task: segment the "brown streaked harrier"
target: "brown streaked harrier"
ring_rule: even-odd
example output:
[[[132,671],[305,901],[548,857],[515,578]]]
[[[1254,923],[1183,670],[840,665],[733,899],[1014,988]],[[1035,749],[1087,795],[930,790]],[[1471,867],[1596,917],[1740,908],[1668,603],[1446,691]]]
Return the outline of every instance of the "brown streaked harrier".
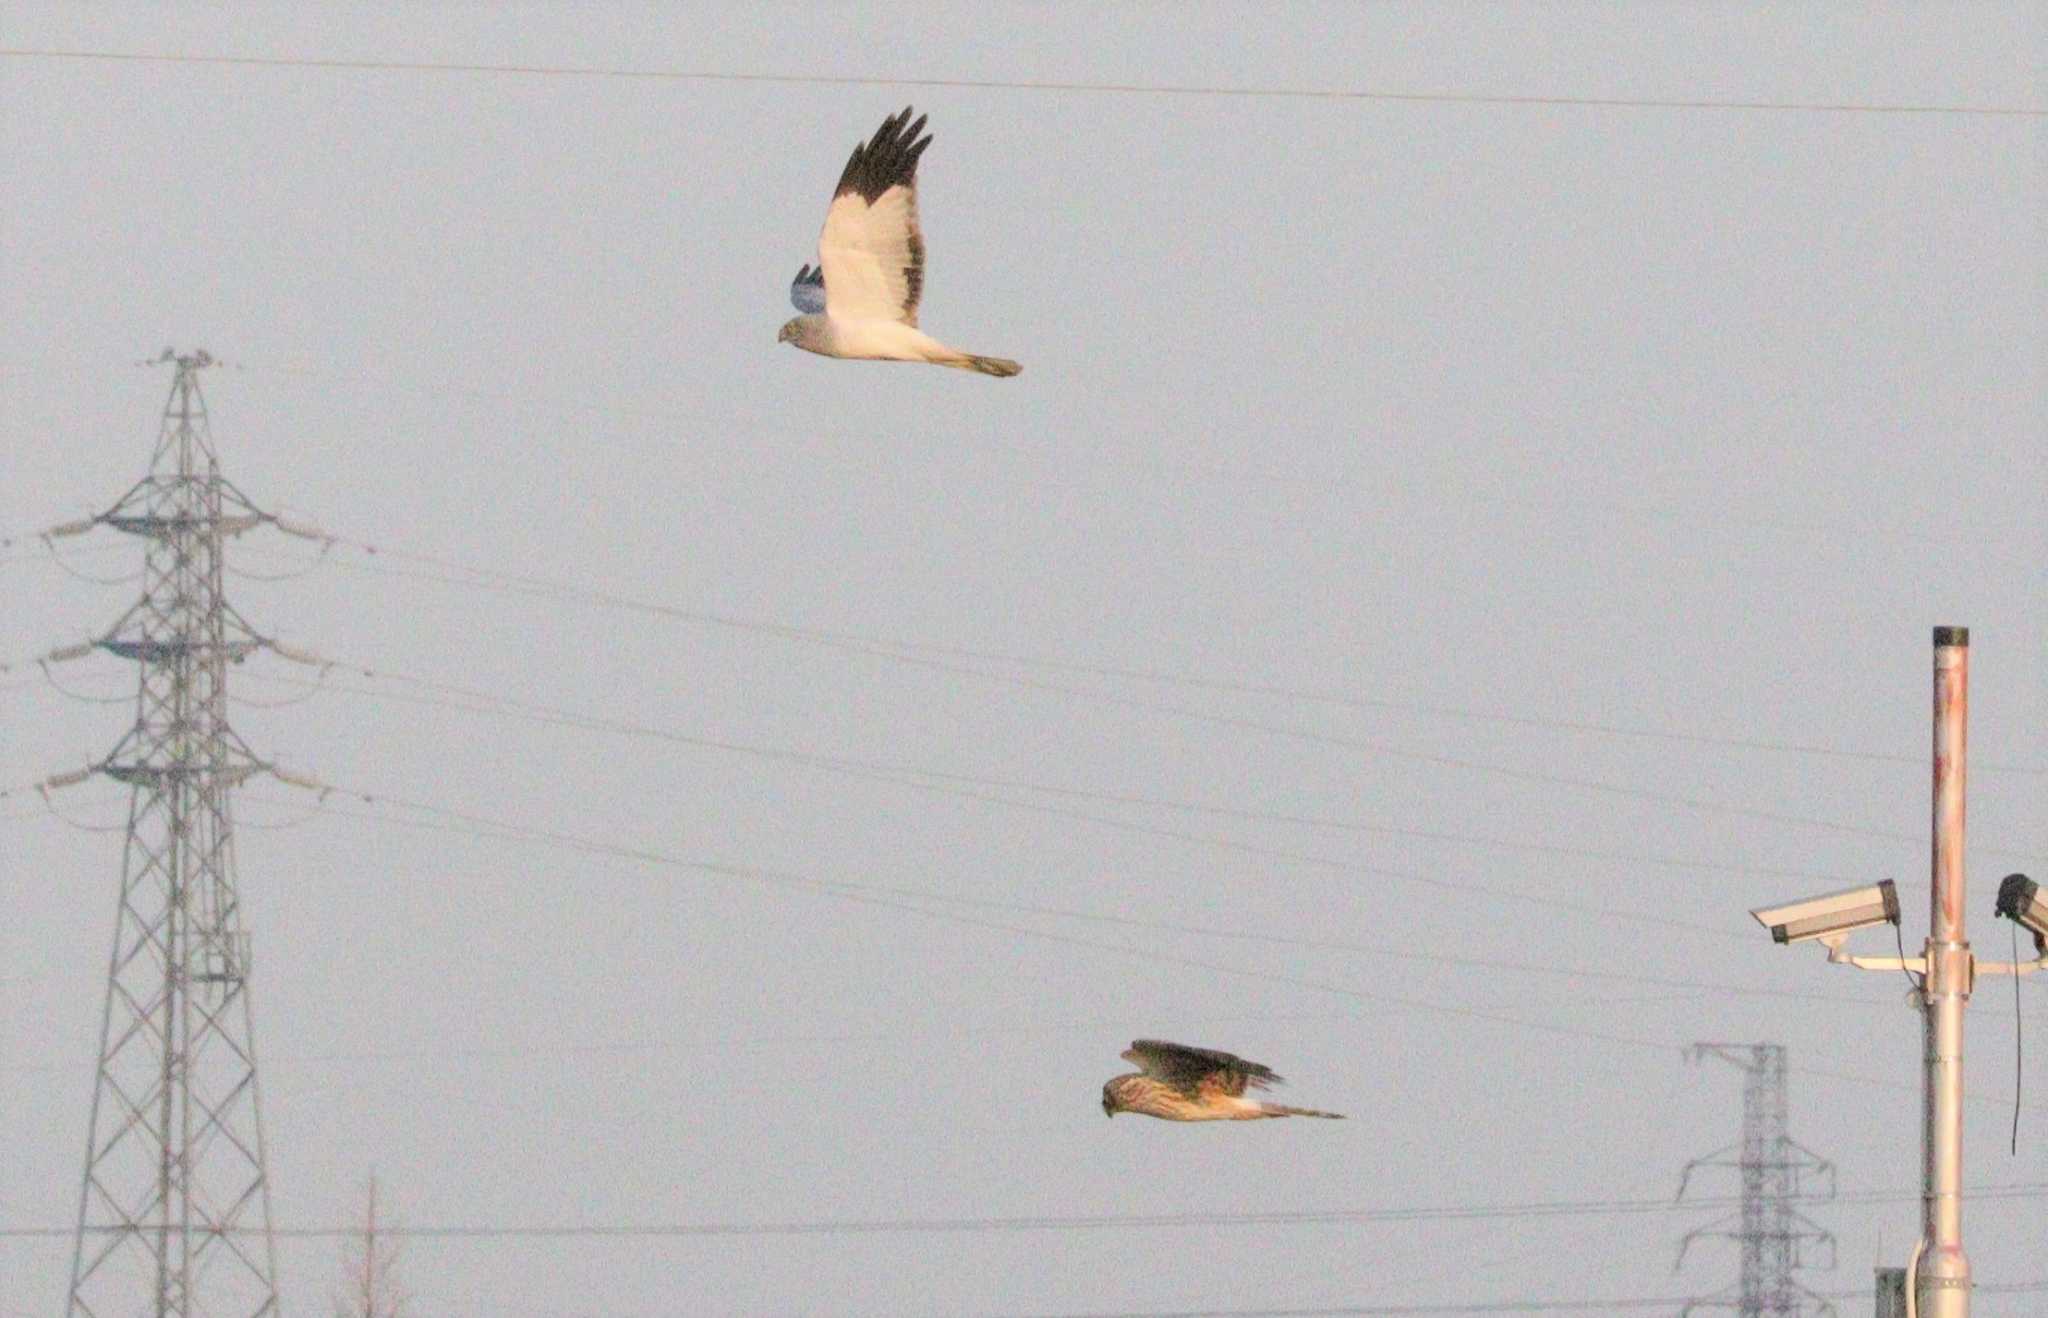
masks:
[[[1263,1090],[1284,1081],[1268,1067],[1223,1052],[1160,1041],[1138,1039],[1120,1056],[1140,1067],[1140,1072],[1117,1076],[1103,1084],[1102,1107],[1107,1117],[1123,1110],[1175,1121],[1244,1120],[1292,1116],[1342,1119],[1342,1114],[1270,1103],[1244,1096],[1247,1087]]]
[[[785,323],[777,339],[828,357],[934,363],[998,377],[1016,376],[1022,367],[1008,359],[965,353],[935,340],[918,329],[918,310],[924,285],[926,252],[917,212],[916,175],[919,158],[932,139],[922,134],[927,118],[912,119],[910,106],[885,121],[869,141],[856,144],[837,185],[819,241],[819,263],[815,272],[806,263],[791,286],[791,299],[803,314]]]

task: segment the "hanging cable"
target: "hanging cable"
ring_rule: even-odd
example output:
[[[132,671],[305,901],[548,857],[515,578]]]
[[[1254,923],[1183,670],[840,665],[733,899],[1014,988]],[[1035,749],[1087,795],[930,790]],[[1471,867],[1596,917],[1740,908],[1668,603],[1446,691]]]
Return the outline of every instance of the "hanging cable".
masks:
[[[82,703],[102,705],[125,704],[133,701],[136,697],[131,693],[126,693],[116,696],[96,696],[70,690],[59,682],[47,661],[39,661],[38,665],[48,685],[69,699]]]
[[[79,702],[105,705],[126,703],[135,697],[126,694],[116,697],[101,697],[71,691],[58,681],[52,669],[52,665],[69,662],[88,656],[100,644],[95,639],[55,649],[34,660],[50,686],[67,697]]]
[[[1844,114],[1929,115],[2024,118],[2048,118],[2048,109],[2020,106],[1908,103],[1730,100],[1534,95],[1446,91],[1409,91],[1245,85],[1136,83],[735,72],[624,67],[293,57],[272,57],[62,49],[0,48],[4,58],[279,68],[306,68],[332,71],[479,74],[593,79],[789,85],[909,87],[1036,92],[1345,102],[1440,103],[1520,107]]]
[[[1915,978],[1913,972],[1903,964],[1906,959],[1903,947],[1902,929],[1899,923],[1894,921],[1895,942],[1898,948],[1901,971],[1908,981],[1910,994],[1918,995],[1924,991],[1924,976],[1920,979]]]
[[[312,682],[303,684],[303,689],[300,694],[277,700],[262,700],[240,695],[232,695],[228,698],[238,706],[260,709],[275,709],[286,708],[306,703],[327,690],[327,676],[330,668],[323,666],[318,675]]]
[[[233,575],[248,580],[267,583],[290,581],[309,575],[324,564],[335,543],[334,538],[314,529],[273,514],[269,519],[271,525],[288,535],[318,541],[319,547],[316,555],[295,571],[272,574],[260,573],[233,567],[226,568]]]
[[[126,830],[130,822],[126,820],[110,825],[97,825],[71,819],[57,808],[52,798],[52,792],[80,784],[90,778],[98,770],[96,766],[54,775],[36,784],[35,788],[49,814],[78,831],[101,833]]]
[[[313,804],[294,817],[271,821],[259,821],[241,817],[235,818],[235,827],[264,831],[282,831],[302,826],[324,813],[326,806],[326,795],[320,795]]]
[[[119,831],[124,831],[130,826],[126,819],[109,824],[95,824],[73,819],[57,808],[56,804],[48,794],[44,793],[42,798],[47,812],[72,829],[83,832],[104,834]]]
[[[129,584],[141,579],[143,572],[140,568],[119,575],[103,577],[88,573],[73,567],[52,544],[48,556],[63,572],[84,583],[106,586]]]
[[[293,581],[309,575],[321,565],[321,560],[317,558],[308,562],[306,566],[295,571],[279,573],[262,573],[229,566],[224,569],[227,575],[240,579],[258,583],[277,583]]]
[[[2015,997],[2015,1092],[2009,1156],[2016,1156],[2023,1088],[2023,1053],[2022,998],[2019,973],[2011,975]],[[2012,944],[2012,961],[2016,967],[2020,960],[2017,948],[2018,921],[2008,921]]]

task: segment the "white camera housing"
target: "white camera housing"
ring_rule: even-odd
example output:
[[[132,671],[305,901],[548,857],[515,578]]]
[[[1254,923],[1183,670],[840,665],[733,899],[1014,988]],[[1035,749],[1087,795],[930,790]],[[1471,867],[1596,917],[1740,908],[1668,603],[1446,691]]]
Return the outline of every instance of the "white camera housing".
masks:
[[[1832,944],[1855,930],[1885,923],[1898,925],[1900,917],[1895,885],[1889,879],[1875,885],[1850,889],[1780,906],[1752,910],[1750,914],[1769,930],[1778,944],[1822,939]]]
[[[2007,876],[2001,884],[1995,909],[1997,914],[2013,920],[2031,932],[2040,946],[2048,946],[2048,895],[2044,895],[2039,885],[2022,874],[2015,873]]]

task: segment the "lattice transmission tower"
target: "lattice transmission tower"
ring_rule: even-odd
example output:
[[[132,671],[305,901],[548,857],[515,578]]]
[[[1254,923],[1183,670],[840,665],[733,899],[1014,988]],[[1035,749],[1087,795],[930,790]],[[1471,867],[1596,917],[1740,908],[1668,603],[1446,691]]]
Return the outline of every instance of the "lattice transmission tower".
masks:
[[[1733,1240],[1740,1246],[1741,1273],[1737,1284],[1683,1306],[1684,1316],[1705,1309],[1728,1309],[1747,1317],[1765,1315],[1835,1314],[1835,1307],[1797,1281],[1794,1271],[1812,1266],[1810,1254],[1825,1249],[1827,1270],[1835,1266],[1834,1237],[1799,1212],[1795,1204],[1834,1198],[1834,1165],[1795,1142],[1787,1132],[1786,1050],[1782,1045],[1698,1043],[1688,1050],[1689,1061],[1712,1055],[1739,1067],[1745,1075],[1741,1142],[1686,1164],[1677,1197],[1684,1200],[1694,1171],[1703,1168],[1731,1168],[1739,1174],[1742,1201],[1735,1214],[1688,1233],[1680,1244],[1679,1264],[1695,1239],[1714,1238]],[[1824,1182],[1824,1189],[1809,1193],[1809,1182]]]
[[[130,786],[130,804],[68,1299],[68,1313],[98,1318],[274,1315],[279,1310],[268,1174],[249,995],[250,947],[238,900],[230,792],[266,767],[233,731],[227,718],[226,670],[264,644],[222,594],[223,539],[273,520],[222,477],[197,377],[211,357],[166,351],[158,361],[176,367],[149,473],[107,511],[60,534],[103,526],[141,538],[145,553],[142,596],[91,647],[133,661],[139,669],[135,723],[92,770]]]

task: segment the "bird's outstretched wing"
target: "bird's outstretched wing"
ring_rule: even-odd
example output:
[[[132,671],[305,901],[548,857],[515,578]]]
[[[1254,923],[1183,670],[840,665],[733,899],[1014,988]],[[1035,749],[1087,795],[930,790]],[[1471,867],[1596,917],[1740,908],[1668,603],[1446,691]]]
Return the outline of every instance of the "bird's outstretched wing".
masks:
[[[841,175],[819,240],[820,270],[824,278],[825,311],[837,320],[889,320],[915,327],[923,285],[925,254],[917,213],[915,176],[919,157],[933,139],[920,136],[927,118],[911,121],[908,107],[885,121],[870,140],[855,147]]]
[[[1136,1040],[1121,1056],[1149,1075],[1193,1095],[1206,1088],[1234,1097],[1243,1094],[1247,1086],[1264,1090],[1282,1079],[1265,1065],[1246,1061],[1229,1053],[1155,1040]]]
[[[807,262],[801,267],[790,288],[790,297],[797,310],[806,314],[816,314],[825,312],[827,303],[822,266],[814,270]]]

